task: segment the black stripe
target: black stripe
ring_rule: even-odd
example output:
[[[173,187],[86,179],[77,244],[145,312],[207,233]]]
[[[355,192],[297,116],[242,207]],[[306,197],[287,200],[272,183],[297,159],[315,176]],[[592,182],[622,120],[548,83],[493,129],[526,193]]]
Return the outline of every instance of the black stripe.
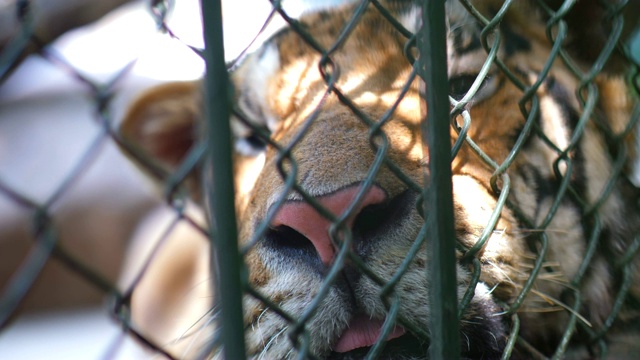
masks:
[[[571,105],[569,92],[550,75],[542,85],[542,89],[547,93],[539,96],[552,100],[560,114],[561,119],[546,119],[542,108],[536,120],[537,128],[525,142],[523,147],[523,151],[531,152],[536,151],[533,147],[535,141],[547,142],[542,138],[542,129],[547,128],[547,131],[553,131],[552,126],[542,127],[543,123],[555,126],[564,126],[570,139],[579,121],[580,114]],[[540,204],[546,199],[554,199],[559,191],[562,179],[538,168],[533,164],[525,164],[514,170],[523,180],[530,191],[535,192],[536,204]],[[582,208],[580,204],[588,186],[588,180],[585,175],[585,156],[581,146],[581,138],[571,154],[572,169],[569,188],[561,202],[561,206],[573,208],[578,215],[582,215]],[[575,225],[582,227],[582,234],[588,234],[589,225],[582,222]],[[514,132],[514,137],[519,136],[521,131]],[[536,212],[534,218],[544,215]],[[554,162],[549,162],[546,166],[552,167]]]
[[[572,96],[562,85],[557,82],[553,76],[549,76],[545,82],[547,92],[559,109],[562,115],[563,123],[566,128],[570,130],[570,137],[574,132],[580,119],[580,115],[570,104],[570,97]],[[575,192],[580,195],[585,194],[588,185],[588,181],[585,170],[585,157],[581,147],[582,139],[579,139],[574,151],[572,158],[573,167],[573,171],[571,175],[571,185]]]
[[[477,25],[474,30],[478,31],[473,33],[466,31],[466,26],[461,26],[451,30],[451,35],[453,35],[453,44],[454,50],[457,55],[462,56],[470,52],[481,49],[481,43],[479,37],[481,30]]]
[[[500,31],[504,38],[504,48],[506,56],[510,56],[517,52],[526,52],[531,50],[531,44],[528,39],[514,32],[509,26],[506,22],[502,22],[500,26]]]

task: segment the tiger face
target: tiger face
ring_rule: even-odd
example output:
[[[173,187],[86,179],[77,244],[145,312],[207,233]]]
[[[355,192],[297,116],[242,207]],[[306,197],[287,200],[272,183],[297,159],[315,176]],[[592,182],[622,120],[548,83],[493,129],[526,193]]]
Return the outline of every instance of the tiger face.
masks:
[[[430,153],[422,146],[420,82],[411,59],[417,53],[406,46],[409,36],[421,27],[421,8],[409,2],[384,2],[394,22],[369,3],[343,41],[335,46],[358,6],[347,6],[302,16],[298,24],[314,41],[310,42],[293,29],[285,28],[240,62],[230,75],[235,89],[235,116],[231,123],[236,137],[235,172],[238,231],[252,293],[244,298],[246,351],[249,358],[286,359],[298,357],[302,343],[315,358],[355,359],[365,356],[380,339],[384,344],[381,359],[424,359],[429,345],[429,291],[424,214],[420,211],[421,194]],[[554,45],[545,32],[546,12],[536,5],[522,2],[501,13],[501,1],[476,2],[477,10],[486,17],[504,16],[493,34],[482,37],[483,24],[458,3],[451,1],[447,4],[448,28],[448,67],[453,103],[463,102],[452,118],[451,135],[454,152],[452,163],[458,296],[460,300],[461,355],[466,358],[496,358],[502,355],[511,336],[517,336],[529,345],[516,347],[512,356],[530,357],[533,350],[548,355],[556,350],[573,312],[579,314],[578,321],[597,333],[613,310],[618,287],[616,258],[623,257],[640,230],[637,189],[624,175],[634,159],[635,140],[632,122],[639,105],[621,75],[602,75],[585,85],[598,93],[592,104],[575,96],[586,92],[571,67],[560,59],[550,60]],[[167,170],[175,167],[195,140],[200,101],[198,84],[172,84],[152,91],[137,101],[122,125],[122,137],[155,157]],[[178,306],[155,298],[159,291],[142,291],[134,302],[133,315]],[[154,275],[145,288],[175,288],[174,282],[192,282],[192,271],[183,277]],[[640,296],[636,260],[627,265],[632,277],[628,298]],[[218,323],[211,334],[199,337],[199,348],[209,348],[216,331],[225,331]],[[169,256],[153,266],[169,273],[177,266]],[[196,199],[200,198],[195,175],[186,180]],[[495,59],[490,58],[483,44],[495,44]],[[212,310],[203,322],[216,324],[218,314]],[[588,55],[572,60],[587,69]],[[397,312],[389,320],[391,303],[397,304]],[[513,322],[519,323],[519,332],[512,333]],[[333,49],[326,57],[319,49]],[[222,356],[219,347],[210,356]],[[303,327],[290,322],[304,320]],[[163,315],[147,314],[139,319]]]

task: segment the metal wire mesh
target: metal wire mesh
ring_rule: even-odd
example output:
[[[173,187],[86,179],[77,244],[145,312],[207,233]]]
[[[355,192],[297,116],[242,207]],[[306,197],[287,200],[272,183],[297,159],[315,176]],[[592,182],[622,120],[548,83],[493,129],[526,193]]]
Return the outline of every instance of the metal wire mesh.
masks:
[[[242,336],[245,330],[241,312],[242,296],[251,297],[278,314],[289,323],[287,337],[301,358],[316,358],[310,351],[311,335],[306,326],[347,262],[353,264],[381,288],[380,296],[388,310],[381,337],[385,338],[399,322],[420,339],[432,339],[433,358],[454,356],[447,351],[457,352],[457,329],[443,321],[432,326],[453,329],[454,336],[439,340],[399,316],[400,300],[394,289],[427,239],[433,239],[433,209],[424,212],[422,197],[416,203],[426,221],[392,279],[381,279],[351,249],[353,238],[348,221],[383,167],[388,167],[407,187],[423,194],[422,186],[409,178],[398,165],[388,160],[389,142],[382,126],[393,120],[393,107],[379,119],[371,118],[337,87],[340,64],[334,62],[333,55],[340,50],[368,9],[375,7],[406,39],[405,53],[413,69],[400,95],[405,95],[423,68],[414,57],[420,40],[395,20],[384,4],[377,1],[363,1],[354,6],[350,21],[343,27],[330,47],[322,47],[306,28],[287,13],[279,1],[272,1],[273,10],[269,18],[280,17],[321,57],[317,65],[326,85],[324,97],[334,94],[370,130],[368,139],[375,157],[353,203],[339,217],[327,210],[297,182],[297,163],[292,150],[306,134],[303,129],[295,140],[285,146],[274,141],[260,128],[253,129],[263,140],[278,151],[277,171],[281,174],[285,187],[273,208],[282,207],[289,193],[295,192],[332,223],[330,236],[340,247],[322,286],[317,292],[312,303],[299,314],[289,314],[249,284],[243,259],[268,231],[271,218],[262,221],[251,239],[242,243],[237,257],[232,255],[236,248],[233,204],[228,177],[222,181],[218,176],[232,173],[228,131],[220,131],[224,116],[226,88],[220,27],[220,10],[210,2],[203,2],[207,51],[192,48],[208,62],[207,98],[208,110],[222,117],[209,120],[210,144],[204,141],[190,151],[176,171],[170,173],[121,138],[115,129],[111,106],[113,95],[130,68],[125,68],[105,83],[97,82],[82,74],[38,39],[34,31],[30,1],[22,0],[15,3],[16,15],[22,25],[11,42],[0,52],[0,80],[6,81],[28,47],[36,46],[38,56],[63,70],[84,87],[94,106],[87,118],[99,124],[101,130],[53,194],[44,201],[36,201],[0,179],[0,196],[32,213],[33,242],[29,253],[4,286],[0,300],[0,329],[6,328],[48,260],[54,258],[111,298],[113,316],[125,332],[155,353],[171,359],[178,357],[136,329],[130,318],[131,297],[148,266],[143,267],[129,288],[122,290],[83,259],[69,253],[56,234],[55,206],[93,163],[106,142],[117,143],[152,175],[164,184],[166,201],[178,216],[158,242],[157,250],[180,221],[188,222],[200,233],[211,237],[218,281],[227,290],[219,293],[223,313],[230,316],[221,320],[222,335],[213,339],[206,350],[215,353],[221,345],[228,359],[242,358],[245,346]],[[607,357],[606,339],[631,286],[634,259],[640,249],[640,234],[632,241],[620,259],[615,259],[615,304],[603,325],[597,328],[587,326],[582,320],[580,286],[598,248],[602,230],[599,209],[613,190],[628,160],[624,139],[634,130],[640,117],[638,61],[628,52],[623,35],[623,2],[605,4],[610,31],[605,45],[587,69],[578,66],[564,45],[568,36],[565,18],[575,3],[568,0],[556,9],[543,1],[537,1],[539,9],[548,15],[547,36],[553,45],[550,56],[536,78],[530,83],[503,63],[498,55],[503,37],[499,27],[513,1],[507,0],[492,18],[486,18],[466,0],[459,0],[471,15],[482,25],[481,42],[488,55],[484,65],[468,90],[460,99],[449,98],[450,126],[458,136],[451,148],[447,138],[439,151],[456,157],[463,146],[469,147],[492,171],[491,186],[497,201],[490,218],[474,245],[468,248],[455,244],[462,255],[458,261],[473,270],[472,280],[454,310],[461,314],[468,307],[480,278],[481,266],[478,254],[497,228],[498,221],[505,208],[513,210],[529,231],[528,243],[534,244],[535,258],[526,282],[513,302],[504,306],[504,316],[510,318],[511,327],[503,358],[509,358],[518,346],[530,357],[544,357],[518,336],[520,320],[518,312],[545,266],[545,256],[548,250],[548,228],[563,201],[568,199],[579,204],[583,222],[592,224],[583,261],[568,287],[572,293],[567,304],[568,323],[552,358],[565,357],[572,336],[578,329],[588,335],[596,356]],[[623,61],[629,69],[628,81],[634,92],[634,110],[624,129],[607,134],[607,143],[618,144],[612,171],[598,200],[588,203],[571,182],[575,159],[571,155],[583,136],[585,127],[597,117],[598,90],[596,82],[617,49],[623,52]],[[493,159],[467,134],[474,121],[467,109],[492,67],[496,66],[522,93],[519,99],[524,125],[515,144],[502,162]],[[559,182],[554,200],[541,223],[527,217],[509,197],[513,190],[509,171],[527,140],[534,136],[543,139],[556,155],[554,170]],[[538,94],[553,65],[560,62],[568,67],[580,84],[576,94],[581,112],[568,147],[559,148],[536,126],[541,111]],[[227,187],[210,189],[212,231],[204,229],[185,213],[183,185],[209,149],[213,160],[214,185]],[[165,20],[170,1],[152,1],[151,12],[160,30],[175,38]],[[456,283],[449,280],[431,305],[436,309],[444,296],[456,296]],[[374,359],[382,350],[384,342],[377,342],[367,354]],[[321,113],[320,106],[306,120],[305,130],[315,122]],[[254,126],[240,110],[232,109],[233,114],[248,126]],[[441,169],[431,169],[430,180],[434,179]],[[145,262],[151,264],[157,254],[153,251]],[[437,153],[431,143],[431,156]],[[229,197],[220,201],[219,193]],[[445,233],[444,239],[455,237]],[[453,266],[452,260],[443,265]],[[435,200],[429,195],[426,202]],[[237,291],[228,291],[232,285]]]

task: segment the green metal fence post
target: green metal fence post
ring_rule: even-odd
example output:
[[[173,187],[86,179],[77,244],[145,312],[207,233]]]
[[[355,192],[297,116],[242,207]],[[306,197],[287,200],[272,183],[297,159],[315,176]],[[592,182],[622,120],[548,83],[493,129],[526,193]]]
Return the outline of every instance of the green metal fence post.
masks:
[[[234,189],[232,176],[231,139],[229,120],[229,106],[228,81],[224,57],[221,9],[220,1],[201,0],[205,43],[206,77],[205,112],[207,121],[210,162],[207,173],[213,183],[207,192],[211,227],[212,255],[212,268],[218,272],[212,276],[218,284],[216,295],[220,302],[221,338],[225,359],[245,359],[244,332],[242,305],[241,259],[237,244],[237,231],[234,206]]]
[[[430,328],[431,344],[429,352],[431,359],[458,359],[460,350],[459,341],[457,306],[457,285],[455,263],[455,238],[454,234],[451,175],[451,155],[447,68],[446,34],[444,0],[424,0],[423,5],[423,26],[418,35],[418,44],[420,52],[420,73],[425,83],[423,95],[426,100],[427,110],[427,120],[422,122],[422,135],[425,152],[429,157],[429,172],[426,176],[425,187],[425,213],[428,220],[428,252],[429,264],[428,268],[430,288]]]

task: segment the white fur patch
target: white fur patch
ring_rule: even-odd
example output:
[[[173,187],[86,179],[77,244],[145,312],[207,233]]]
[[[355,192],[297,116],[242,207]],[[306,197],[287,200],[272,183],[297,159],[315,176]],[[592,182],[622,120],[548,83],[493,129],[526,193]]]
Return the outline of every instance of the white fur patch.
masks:
[[[478,282],[475,288],[475,290],[474,299],[477,300],[482,303],[486,302],[490,302],[494,300],[492,299],[491,295],[491,292],[487,285],[481,282]]]
[[[398,21],[408,30],[415,34],[420,28],[422,23],[422,11],[421,7],[414,3],[409,10],[398,17]]]
[[[257,52],[252,54],[246,59],[246,63],[242,64],[235,75],[237,86],[242,93],[238,105],[241,111],[248,116],[250,121],[258,126],[267,128],[274,130],[278,121],[269,109],[267,99],[270,80],[275,76],[280,67],[279,50],[275,43],[266,43],[262,49]]]
[[[555,100],[550,96],[542,96],[540,99],[541,118],[542,122],[541,126],[544,133],[559,149],[564,150],[569,147],[571,135],[569,130],[565,124],[567,114],[564,115],[560,107]],[[566,172],[567,165],[564,161],[559,164],[559,170],[563,176]]]
[[[255,82],[257,95],[264,113],[267,127],[272,131],[276,128],[277,120],[268,110],[267,100],[268,96],[268,85],[270,80],[280,68],[280,57],[279,50],[275,44],[271,42],[260,56],[257,66],[254,70],[255,77],[250,78]]]

